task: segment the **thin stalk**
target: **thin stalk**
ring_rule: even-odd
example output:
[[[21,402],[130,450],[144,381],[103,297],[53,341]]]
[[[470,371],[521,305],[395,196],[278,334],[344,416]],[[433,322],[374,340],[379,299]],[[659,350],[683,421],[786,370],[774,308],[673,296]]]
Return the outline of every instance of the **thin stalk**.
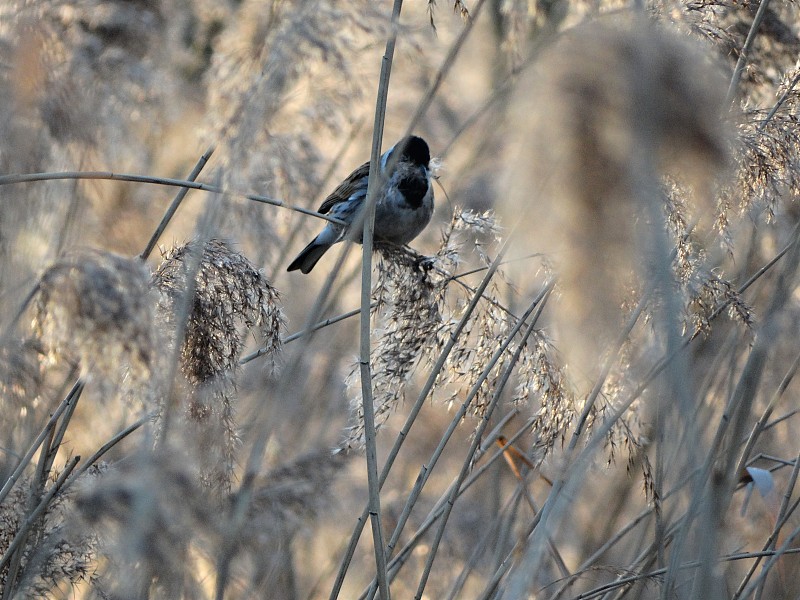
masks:
[[[704,592],[695,597],[709,597],[711,588],[714,584],[714,564],[716,560],[716,542],[718,538],[722,520],[727,509],[733,476],[733,463],[736,459],[736,448],[739,438],[738,432],[744,430],[745,420],[750,412],[750,407],[756,395],[767,359],[767,345],[763,341],[755,346],[749,357],[730,402],[732,432],[728,439],[727,447],[720,445],[713,448],[709,456],[715,456],[716,451],[720,448],[724,464],[720,473],[709,478],[700,478],[701,485],[696,492],[698,508],[706,481],[710,481],[709,496],[706,500],[707,514],[702,515],[703,527],[707,528],[704,543],[707,552],[702,555],[705,568],[700,570],[695,589]],[[691,524],[694,511],[687,513],[686,531]],[[713,462],[709,460],[706,472],[710,474]],[[727,425],[728,421],[723,418],[720,425]],[[727,427],[721,426],[720,431],[724,432]]]
[[[445,600],[455,600],[461,592],[468,578],[471,571],[478,565],[481,554],[486,551],[486,547],[501,526],[505,514],[511,510],[519,501],[522,496],[522,490],[525,489],[525,482],[519,481],[515,490],[500,509],[492,521],[484,530],[482,535],[461,571],[452,584]]]
[[[604,584],[581,594],[575,597],[575,600],[587,600],[598,596],[619,587],[643,580],[663,577],[666,569],[656,569],[648,572],[622,577],[612,582]],[[796,554],[800,553],[800,548],[788,548],[783,552],[779,551],[760,551],[732,554],[721,557],[722,561],[729,562],[741,560],[749,560],[754,558],[773,557],[783,554]],[[678,565],[680,570],[684,570],[695,569],[701,566],[700,561],[692,561]]]
[[[726,97],[726,105],[730,105],[732,102],[745,67],[747,63],[748,57],[758,31],[769,4],[769,0],[761,0],[757,11],[747,37],[736,64]]]
[[[709,510],[702,520],[702,526],[708,529],[703,533],[703,542],[708,550],[702,555],[708,567],[700,570],[694,590],[699,590],[698,597],[708,597],[714,583],[712,560],[716,561],[716,550],[712,544],[718,539],[722,520],[726,513],[735,484],[739,447],[766,364],[768,354],[778,333],[777,316],[790,297],[800,251],[800,225],[793,232],[789,259],[785,264],[763,322],[756,336],[755,342],[743,370],[739,381],[730,400],[728,415],[721,420],[715,441],[720,440],[729,425],[731,431],[725,446],[713,445],[704,470],[706,475],[699,480],[703,483],[710,482],[707,506]],[[677,552],[673,556],[679,555],[688,529],[695,515],[695,510],[687,513],[687,523],[681,534]],[[723,451],[720,457],[719,475],[710,478],[712,459],[719,448]],[[693,507],[698,507],[705,489],[700,486],[691,502]]]
[[[182,187],[176,195],[172,202],[163,216],[156,229],[140,255],[140,260],[147,260],[158,242],[167,226],[177,211],[189,190],[189,187]],[[215,150],[215,146],[211,145],[200,157],[187,178],[187,181],[195,181]]]
[[[644,378],[642,383],[633,391],[630,397],[626,400],[621,409],[626,410],[634,401],[638,399],[674,358],[680,352],[684,350],[700,335],[700,331],[696,331],[688,336],[679,347],[659,360],[655,364]],[[800,231],[800,224],[795,230],[792,241],[779,251],[776,255],[760,268],[743,284],[736,291],[737,295],[741,295],[780,261],[792,248],[795,244],[794,238]],[[710,323],[722,314],[731,304],[731,300],[724,300],[711,314],[708,319]]]
[[[791,550],[795,551],[800,551],[800,549],[792,549],[791,546],[794,541],[800,534],[800,527],[797,527],[788,535],[785,541],[778,550],[771,554],[769,560],[765,563],[761,573],[745,588],[739,596],[741,598],[747,598],[759,587],[779,558],[787,553]]]
[[[447,499],[452,488],[452,483],[441,496],[422,523],[405,544],[396,554],[389,563],[390,575],[394,577],[410,555],[412,550],[418,545],[422,538],[441,516]],[[483,465],[474,471],[464,483],[459,491],[459,496],[464,493],[486,473],[504,454],[504,449],[498,449],[490,456]],[[508,443],[513,443],[528,431],[534,420],[529,419],[516,433],[509,438]],[[364,600],[375,585],[373,581],[373,586],[361,593],[360,600]],[[490,440],[492,444],[495,440]]]
[[[218,185],[186,180],[133,174],[116,173],[109,171],[73,171],[69,172],[52,172],[10,175],[0,176],[0,186],[5,185],[40,181],[85,179],[90,180],[111,180],[153,184],[199,190],[227,197],[236,197],[291,210],[296,212],[315,217],[340,225],[345,225],[340,219],[298,206],[289,204],[280,200],[265,196],[226,189]]]
[[[83,389],[84,384],[80,380],[75,383],[70,391],[54,412],[46,424],[34,440],[26,453],[22,458],[16,468],[0,490],[0,504],[4,500],[14,485],[30,462],[33,456],[39,447],[50,434],[51,431],[55,426],[62,414],[69,406],[72,402],[76,401]]]
[[[219,555],[218,582],[228,579],[227,569],[242,528],[246,526],[247,518],[247,510],[252,498],[254,483],[261,468],[263,457],[273,430],[272,423],[259,420],[251,425],[253,430],[258,432],[247,458],[241,485],[234,495],[231,503],[225,535]],[[312,338],[314,322],[321,313],[344,263],[354,244],[344,244],[333,268],[329,273],[321,290],[318,294],[314,304],[307,317],[304,329],[312,331],[296,338],[301,341],[293,346],[292,354],[286,360],[287,369],[281,374],[277,389],[272,391],[273,397],[283,399],[291,409],[297,409],[302,406],[299,396],[302,392],[302,386],[297,386],[305,377],[301,370],[304,364],[302,357]],[[224,586],[218,583],[219,596],[224,592]],[[368,511],[366,508],[363,519],[367,518]]]
[[[786,373],[758,421],[753,427],[741,456],[739,463],[737,467],[737,472],[739,472],[744,468],[755,445],[759,437],[764,430],[775,408],[794,377],[800,364],[800,353],[798,353],[789,369]]]
[[[758,131],[762,132],[780,108],[783,105],[790,95],[792,91],[800,80],[800,73],[798,73],[792,80],[782,95],[758,127]]]
[[[70,423],[81,393],[77,393],[62,415],[57,427],[51,428],[48,434],[46,441],[41,448],[40,457],[31,486],[30,497],[28,501],[30,508],[34,509],[35,503],[39,501],[44,490],[59,448],[63,440],[66,430]],[[6,593],[13,589],[16,584],[17,574],[24,554],[20,550],[13,558],[8,570],[7,584],[2,598],[6,598]],[[38,544],[42,522],[40,518],[32,523],[25,538],[21,542],[21,547],[25,546],[29,538],[33,537],[32,546]]]
[[[676,574],[680,569],[680,556],[695,517],[699,514],[700,505],[704,498],[704,483],[709,481],[717,456],[717,452],[722,445],[727,427],[736,410],[742,394],[746,393],[745,386],[746,377],[742,375],[739,382],[739,386],[729,398],[724,411],[722,418],[718,424],[714,437],[709,446],[706,459],[703,463],[697,480],[700,484],[693,495],[689,507],[685,513],[682,526],[678,534],[674,546],[679,550],[674,552],[666,573],[665,581],[662,587],[662,595],[671,588]],[[751,371],[753,375],[760,376],[760,366],[763,362],[763,352],[759,351],[758,353],[751,352],[751,356],[742,373]],[[704,557],[702,562],[707,563],[712,557]]]
[[[466,415],[476,395],[495,366],[500,360],[531,314],[536,310],[536,315],[533,320],[534,325],[544,306],[547,297],[555,284],[552,280],[533,300],[523,316],[519,319],[500,347],[496,349],[470,390],[458,411],[454,414],[448,427],[431,456],[422,469],[418,480],[418,484],[409,496],[393,533],[387,550],[390,556],[395,547],[410,514],[422,490],[451,437]],[[480,435],[473,438],[480,440]]]
[[[531,522],[525,534],[497,570],[485,588],[481,598],[489,598],[500,581],[513,566],[513,557],[519,552],[540,523],[547,521],[554,510],[554,505],[568,484],[567,477],[568,470],[574,471],[580,466],[588,462],[590,456],[596,449],[616,422],[635,400],[631,397],[597,428],[583,450],[571,464],[572,469],[564,468],[562,476],[555,480],[551,491],[542,509]],[[574,454],[582,432],[594,404],[618,354],[644,309],[650,294],[648,292],[642,296],[638,305],[631,315],[623,331],[616,341],[602,369],[597,382],[587,398],[582,412],[565,453],[567,461]],[[525,574],[517,585],[526,587]]]
[[[800,413],[800,408],[792,410],[785,414],[766,424],[763,431],[768,431],[777,425],[791,418]]]
[[[631,570],[652,570],[652,566],[657,559],[659,543],[668,548],[674,537],[676,531],[682,519],[678,519],[678,521],[672,524],[666,532],[663,540],[655,540],[645,549],[637,555],[632,564]],[[626,594],[627,590],[622,590],[617,594],[618,598]],[[616,580],[619,581],[624,577],[621,574]],[[611,594],[608,591],[606,595]]]
[[[695,333],[686,338],[682,344],[672,353],[665,356],[656,363],[644,378],[642,383],[636,388],[625,402],[607,419],[597,440],[604,435],[610,427],[644,392],[675,356],[679,352],[687,348],[699,333]],[[760,268],[737,289],[737,294],[742,294],[771,269],[795,246],[794,238],[800,229],[800,225],[796,230],[792,241],[779,251],[776,255]],[[481,598],[488,598],[492,590],[498,585],[500,580],[512,565],[511,561],[516,550],[516,546],[498,569],[492,579],[487,585]],[[730,301],[726,301],[717,306],[708,319],[712,321],[725,311],[730,304]],[[531,533],[536,523],[528,528]],[[587,452],[591,449],[587,447],[583,452]]]
[[[116,434],[92,454],[87,460],[83,462],[80,468],[76,470],[74,476],[64,486],[68,486],[76,481],[107,452],[119,443],[125,438],[148,422],[157,417],[156,413],[151,413],[146,415]]]
[[[327,319],[322,320],[299,331],[282,338],[282,344],[287,344],[309,335],[314,332],[347,319],[351,318],[360,314],[361,309],[358,308]],[[448,281],[456,281],[466,276],[485,271],[490,267],[486,266],[482,266],[454,275],[448,275]],[[267,354],[269,350],[265,348],[261,348],[245,356],[240,359],[239,364],[243,365],[248,363],[255,359]],[[522,260],[526,260],[536,256],[540,256],[539,252],[520,257],[503,261],[499,264],[503,265]],[[516,319],[516,316],[498,303],[494,302],[484,294],[482,297]],[[477,291],[470,286],[464,286],[473,294]],[[379,305],[374,302],[369,306],[372,311]]]
[[[47,467],[52,449],[54,434],[54,428],[48,432],[48,438],[41,448],[40,455],[35,474],[30,483],[30,491],[26,502],[27,506],[26,511],[32,511],[40,500],[43,491],[46,485]],[[23,550],[31,535],[31,529],[35,533],[41,523],[37,520],[32,522],[24,531],[19,531],[20,537],[17,545],[18,549],[11,557],[5,579],[5,584],[2,595],[2,600],[8,600],[16,588],[19,570],[24,554]],[[36,547],[35,539],[31,546]]]
[[[546,302],[546,296],[533,302],[520,321],[521,326],[535,308],[537,312],[526,329],[511,359],[506,366],[488,407],[482,417],[454,485],[448,497],[434,537],[422,575],[420,579],[415,597],[416,600],[421,600],[423,592],[430,574],[448,520],[459,494],[460,487],[463,483],[472,464],[482,436],[498,403],[513,370],[524,348],[529,337],[533,332],[536,324]],[[518,328],[507,337],[513,338],[519,330]],[[548,293],[552,287],[548,287]]]
[[[380,484],[378,474],[378,466],[370,358],[371,354],[371,303],[372,285],[371,281],[375,210],[379,192],[383,186],[380,159],[391,70],[397,38],[397,32],[403,0],[394,0],[391,18],[391,28],[382,62],[376,104],[368,184],[364,211],[361,292],[360,337],[360,366],[362,402],[364,421],[365,448],[369,498],[368,502],[376,563],[376,574],[381,600],[391,600],[387,578],[383,528],[380,504]]]
[[[73,415],[82,392],[76,393],[74,400],[66,410],[63,415],[60,422],[49,443],[49,447],[44,468],[44,476],[46,477],[50,472],[58,450],[63,440]],[[74,376],[74,371],[70,374]]]
[[[573,575],[565,581],[559,589],[549,600],[558,600],[565,592],[568,587],[582,574],[592,567],[609,549],[615,545],[628,533],[643,520],[652,514],[655,510],[652,505],[644,510],[631,521],[620,529],[615,535],[610,538],[588,558],[581,564]],[[662,503],[685,487],[697,475],[698,469],[682,477],[682,480],[666,493],[662,500]],[[673,524],[671,529],[675,529],[675,524]]]
[[[783,523],[789,516],[788,510],[792,495],[794,491],[800,471],[800,454],[795,458],[795,464],[792,470],[781,504],[776,520],[776,524],[769,536],[777,540],[781,530]],[[766,578],[762,578],[760,585],[758,585],[754,600],[761,600],[766,582]],[[770,550],[774,548],[771,544],[767,549]],[[765,564],[764,568],[766,571],[767,567]]]
[[[295,333],[287,336],[282,339],[282,344],[287,344],[328,326],[353,317],[360,314],[362,309],[358,308],[318,322]],[[266,348],[261,348],[245,356],[240,359],[239,364],[243,365],[269,352]],[[377,304],[372,302],[370,309],[374,308]]]

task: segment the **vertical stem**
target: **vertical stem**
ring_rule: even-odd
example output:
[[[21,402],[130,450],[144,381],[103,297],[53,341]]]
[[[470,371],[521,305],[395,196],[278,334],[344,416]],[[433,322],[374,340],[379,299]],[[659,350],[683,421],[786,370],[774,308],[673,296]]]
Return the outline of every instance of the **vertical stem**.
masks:
[[[436,362],[430,370],[428,377],[407,417],[388,455],[380,476],[379,483],[382,487],[385,482],[393,465],[419,414],[450,354],[476,308],[490,282],[502,262],[511,240],[513,230],[503,244],[496,257],[486,272],[483,279],[474,292],[470,301],[444,347],[439,353]],[[335,600],[339,597],[344,578],[367,518],[369,506],[363,511],[356,524],[331,593],[330,600]]]
[[[365,442],[369,497],[369,509],[376,562],[376,574],[381,600],[390,600],[386,566],[386,557],[380,510],[380,485],[378,477],[376,441],[370,362],[371,346],[370,331],[371,279],[371,260],[372,256],[376,199],[383,184],[380,171],[380,156],[388,93],[388,87],[397,35],[397,28],[403,0],[394,0],[391,20],[391,28],[382,62],[377,97],[364,223],[360,331],[360,369],[365,432]]]
[[[726,97],[726,105],[730,105],[733,99],[744,69],[746,65],[749,53],[753,44],[756,34],[762,21],[770,0],[762,0],[757,11],[747,37],[736,64]]]

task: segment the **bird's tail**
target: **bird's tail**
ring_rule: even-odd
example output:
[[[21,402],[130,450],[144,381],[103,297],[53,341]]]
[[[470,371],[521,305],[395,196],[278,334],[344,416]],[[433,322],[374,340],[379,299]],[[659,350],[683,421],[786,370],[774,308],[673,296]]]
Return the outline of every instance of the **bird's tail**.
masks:
[[[319,241],[319,236],[306,246],[287,268],[287,271],[301,270],[303,274],[309,273],[323,255],[333,244]]]

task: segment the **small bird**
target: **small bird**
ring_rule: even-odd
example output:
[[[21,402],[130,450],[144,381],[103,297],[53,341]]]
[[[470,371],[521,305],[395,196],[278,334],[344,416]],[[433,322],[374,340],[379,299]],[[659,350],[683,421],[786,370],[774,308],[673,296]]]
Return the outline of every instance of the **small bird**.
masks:
[[[423,231],[431,219],[434,207],[434,195],[431,180],[429,145],[421,137],[409,136],[402,139],[380,157],[380,166],[384,184],[377,198],[374,226],[374,236],[376,240],[402,245],[407,244]],[[317,237],[307,245],[288,267],[287,271],[301,270],[305,274],[310,272],[325,252],[336,243],[348,238],[362,243],[363,231],[350,232],[353,222],[358,223],[360,210],[365,204],[370,163],[366,162],[351,173],[322,203],[317,212],[343,220],[347,225],[329,223]],[[394,165],[391,174],[387,176],[386,167],[394,159]],[[394,153],[400,154],[393,159]]]

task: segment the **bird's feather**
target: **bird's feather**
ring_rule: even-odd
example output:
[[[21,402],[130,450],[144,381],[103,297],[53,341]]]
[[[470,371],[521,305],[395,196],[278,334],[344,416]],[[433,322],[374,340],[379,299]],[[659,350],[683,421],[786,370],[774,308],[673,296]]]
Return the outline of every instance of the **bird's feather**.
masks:
[[[354,193],[364,187],[369,173],[369,160],[351,173],[323,202],[317,211],[322,214],[327,214],[334,205],[341,201],[347,200]]]

